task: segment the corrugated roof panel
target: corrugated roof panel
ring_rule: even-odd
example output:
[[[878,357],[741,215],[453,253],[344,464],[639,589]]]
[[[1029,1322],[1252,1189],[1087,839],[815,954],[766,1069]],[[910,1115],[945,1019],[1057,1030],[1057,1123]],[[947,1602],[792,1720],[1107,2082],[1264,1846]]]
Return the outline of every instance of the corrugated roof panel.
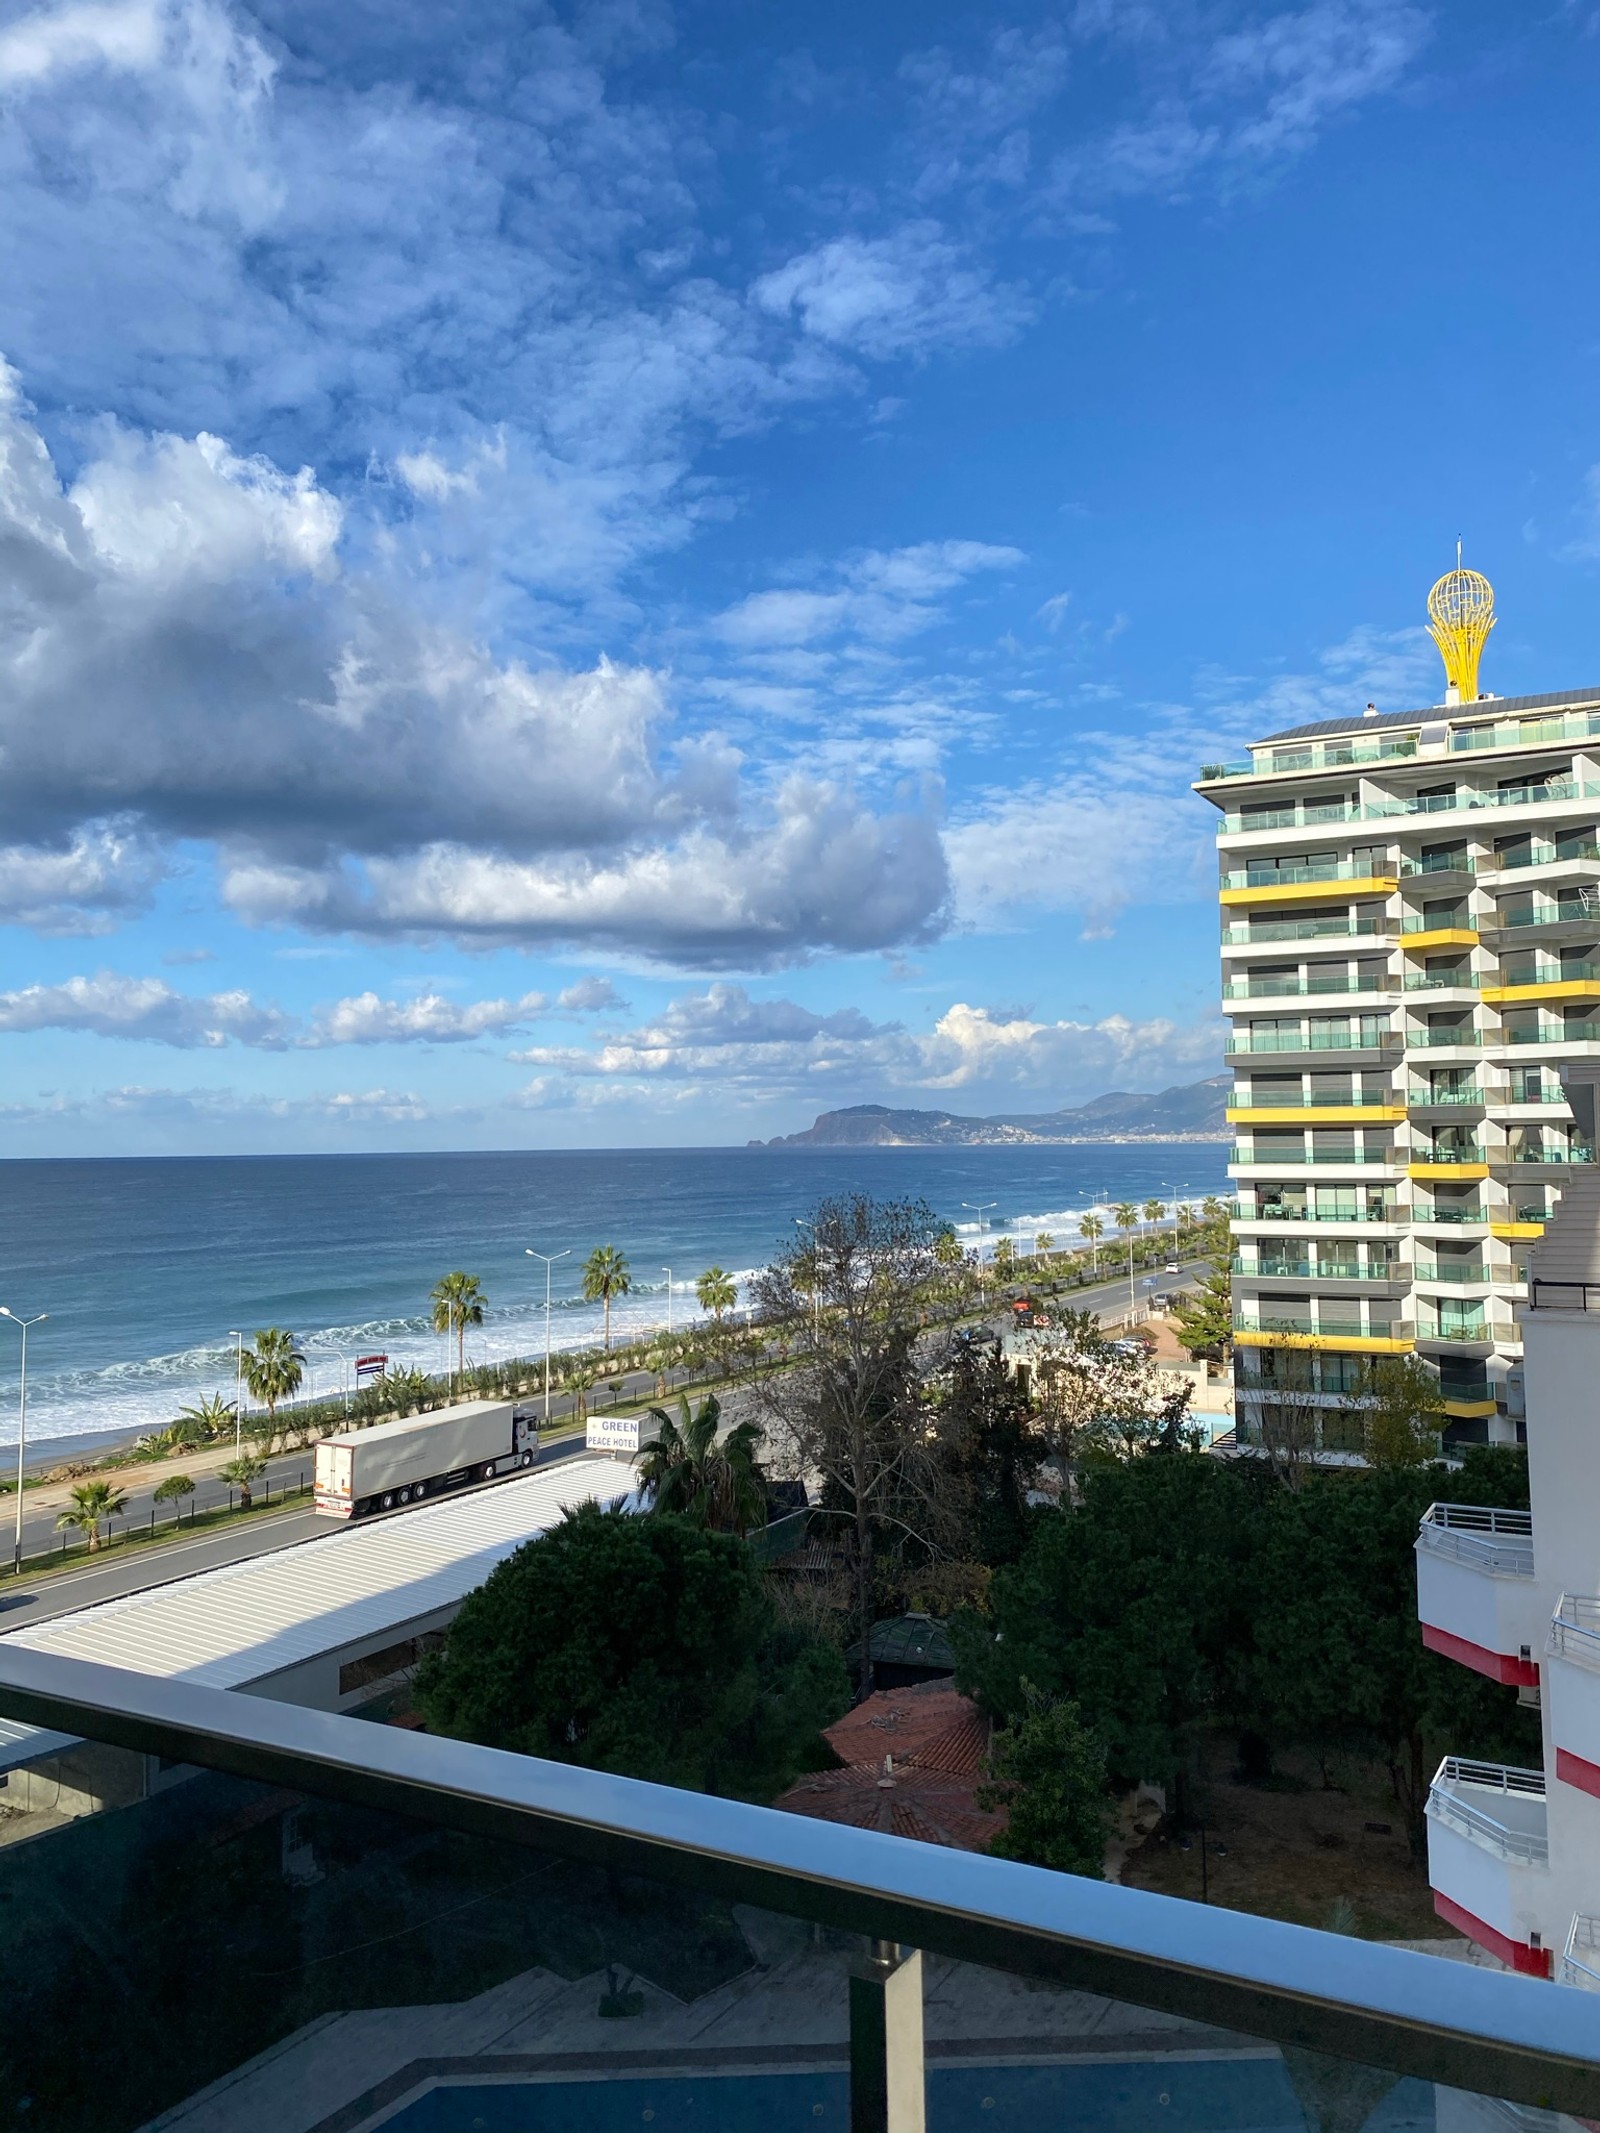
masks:
[[[6,1642],[158,1676],[187,1678],[210,1687],[238,1688],[458,1602],[524,1541],[556,1522],[563,1511],[586,1500],[615,1501],[632,1491],[632,1473],[608,1459],[583,1459],[383,1520],[334,1532],[7,1633]]]
[[[1255,746],[1317,736],[1352,734],[1447,718],[1451,724],[1474,723],[1529,711],[1600,704],[1600,686],[1533,695],[1479,699],[1471,703],[1431,706],[1404,712],[1382,714],[1370,719],[1360,714],[1308,723],[1267,736]]]

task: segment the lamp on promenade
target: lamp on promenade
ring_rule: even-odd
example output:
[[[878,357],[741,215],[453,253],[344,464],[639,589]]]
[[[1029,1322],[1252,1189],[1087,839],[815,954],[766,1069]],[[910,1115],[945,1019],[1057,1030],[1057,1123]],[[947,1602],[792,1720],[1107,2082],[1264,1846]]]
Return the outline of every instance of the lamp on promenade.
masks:
[[[667,1334],[670,1342],[673,1331],[672,1300],[672,1271],[670,1267],[663,1266],[662,1270],[667,1276]]]
[[[977,1212],[979,1216],[977,1249],[979,1268],[980,1298],[985,1298],[986,1294],[983,1276],[983,1237],[986,1225],[985,1220],[986,1213],[998,1205],[998,1201],[989,1203],[960,1203],[965,1211]]]
[[[230,1337],[236,1340],[236,1415],[235,1450],[236,1459],[242,1454],[242,1331],[230,1330]]]
[[[19,1434],[14,1559],[14,1573],[21,1573],[23,1538],[23,1492],[26,1426],[26,1369],[27,1335],[30,1327],[44,1321],[50,1315],[42,1312],[31,1319],[20,1318],[7,1307],[0,1306],[0,1313],[19,1328],[22,1340],[19,1403]]]
[[[550,1362],[551,1340],[550,1322],[551,1302],[551,1273],[554,1262],[570,1254],[570,1247],[554,1255],[546,1255],[525,1247],[525,1255],[542,1260],[546,1266],[544,1401],[544,1421],[547,1429],[550,1421]]]

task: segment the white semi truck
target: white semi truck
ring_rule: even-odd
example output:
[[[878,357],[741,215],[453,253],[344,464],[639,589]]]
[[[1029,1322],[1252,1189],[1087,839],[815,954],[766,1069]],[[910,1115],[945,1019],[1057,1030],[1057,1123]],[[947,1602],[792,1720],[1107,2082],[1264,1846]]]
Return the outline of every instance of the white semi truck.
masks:
[[[539,1443],[536,1414],[511,1401],[478,1401],[366,1429],[344,1431],[317,1442],[315,1449],[315,1511],[345,1521],[393,1510],[464,1487],[503,1478],[534,1463]]]

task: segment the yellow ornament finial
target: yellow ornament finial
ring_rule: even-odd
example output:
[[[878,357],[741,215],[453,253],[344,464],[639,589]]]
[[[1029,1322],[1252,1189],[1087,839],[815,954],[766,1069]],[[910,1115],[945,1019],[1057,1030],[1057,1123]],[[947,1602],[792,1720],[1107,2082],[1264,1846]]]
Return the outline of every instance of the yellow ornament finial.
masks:
[[[1478,699],[1478,668],[1483,645],[1495,624],[1493,588],[1480,573],[1461,567],[1458,542],[1458,565],[1435,582],[1427,599],[1430,632],[1442,656],[1449,686],[1447,700],[1470,702]]]

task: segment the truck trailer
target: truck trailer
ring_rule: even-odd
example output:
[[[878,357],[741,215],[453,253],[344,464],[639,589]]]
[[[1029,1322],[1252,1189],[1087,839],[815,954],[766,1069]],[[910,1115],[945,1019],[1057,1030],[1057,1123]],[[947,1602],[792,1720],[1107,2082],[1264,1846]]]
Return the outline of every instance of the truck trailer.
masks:
[[[534,1464],[538,1447],[537,1416],[511,1401],[478,1401],[362,1430],[346,1430],[319,1441],[315,1448],[315,1512],[346,1521],[393,1510],[461,1488],[503,1478]]]

